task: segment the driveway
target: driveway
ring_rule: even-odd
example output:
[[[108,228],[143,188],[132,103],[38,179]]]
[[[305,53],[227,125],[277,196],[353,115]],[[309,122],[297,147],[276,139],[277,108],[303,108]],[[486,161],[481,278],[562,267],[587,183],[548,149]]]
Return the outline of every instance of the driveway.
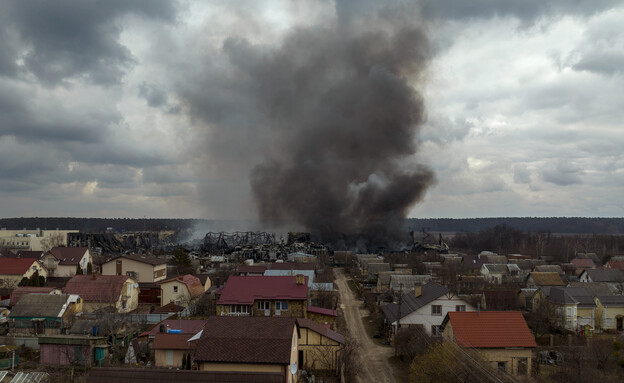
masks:
[[[368,335],[362,321],[363,317],[369,315],[368,310],[362,308],[362,301],[357,300],[348,285],[346,277],[342,269],[335,269],[336,281],[340,296],[341,307],[345,316],[346,323],[351,335],[359,344],[358,355],[360,359],[361,370],[358,374],[358,381],[362,383],[396,383],[392,371],[392,367],[387,359],[393,355],[393,348],[381,346],[373,342]]]

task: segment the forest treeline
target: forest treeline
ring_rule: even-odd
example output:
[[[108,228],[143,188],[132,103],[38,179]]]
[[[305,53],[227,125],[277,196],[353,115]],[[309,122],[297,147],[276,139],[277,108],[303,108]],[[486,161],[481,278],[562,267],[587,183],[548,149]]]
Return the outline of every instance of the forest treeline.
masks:
[[[537,257],[542,256],[552,256],[558,262],[568,262],[579,253],[596,253],[603,262],[613,255],[622,255],[624,248],[624,235],[598,234],[587,235],[583,234],[563,235],[554,234],[548,231],[542,231],[524,232],[504,224],[474,232],[457,233],[449,242],[450,250],[475,254],[483,251],[490,251],[500,254],[511,254],[515,253]]]
[[[545,232],[571,234],[624,234],[624,218],[604,218],[558,217],[542,218],[528,217],[503,217],[499,218],[435,219],[426,219],[410,218],[405,221],[406,229],[412,231],[453,232],[468,232],[475,233],[488,228],[504,225],[526,233],[533,232]],[[85,232],[102,232],[111,227],[116,231],[175,230],[192,229],[199,226],[218,231],[222,230],[231,231],[235,228],[243,229],[262,226],[252,221],[234,221],[199,219],[153,218],[85,218],[63,217],[29,217],[25,218],[6,218],[0,219],[0,227],[11,230],[30,229],[75,229]]]

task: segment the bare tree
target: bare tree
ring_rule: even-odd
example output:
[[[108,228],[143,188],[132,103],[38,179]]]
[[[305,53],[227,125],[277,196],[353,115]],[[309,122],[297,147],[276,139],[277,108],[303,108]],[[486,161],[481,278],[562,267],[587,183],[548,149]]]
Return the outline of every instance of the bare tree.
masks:
[[[47,252],[53,248],[56,247],[65,245],[65,239],[61,233],[56,233],[58,234],[53,234],[42,239],[41,242],[42,249],[44,253]]]

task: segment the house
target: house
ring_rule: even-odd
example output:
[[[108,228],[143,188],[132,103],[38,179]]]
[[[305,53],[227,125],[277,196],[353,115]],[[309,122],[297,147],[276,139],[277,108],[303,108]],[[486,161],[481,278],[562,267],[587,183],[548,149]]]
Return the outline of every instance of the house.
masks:
[[[537,305],[533,300],[537,298],[535,293],[539,292],[537,288],[522,288],[518,293],[518,297],[520,308],[529,312],[533,312],[534,308],[539,306],[539,302]]]
[[[526,280],[527,287],[534,288],[545,286],[564,286],[564,283],[559,273],[555,272],[542,272],[534,271],[530,273]]]
[[[559,275],[562,279],[565,277],[565,273],[561,266],[559,265],[536,265],[533,271],[540,272],[555,272],[559,274]]]
[[[22,296],[29,294],[39,293],[40,294],[60,294],[62,290],[51,287],[44,287],[24,286],[20,286],[11,292],[10,303],[11,308],[16,305]]]
[[[518,297],[516,291],[508,290],[485,290],[482,295],[481,303],[481,307],[485,310],[495,311],[516,310],[519,308],[519,304]]]
[[[423,326],[427,334],[436,336],[440,335],[439,328],[447,312],[452,311],[473,311],[476,309],[469,303],[455,295],[445,287],[434,282],[430,282],[422,286],[415,286],[415,292],[402,295],[399,303],[392,303],[382,307],[382,311],[389,326],[390,336],[396,333],[397,328],[418,325]]]
[[[106,341],[106,337],[97,337],[86,335],[59,335],[51,336],[39,337],[40,357],[40,363],[44,364],[63,365],[71,365],[76,364],[90,366],[99,364],[105,360],[108,354],[109,346]]]
[[[380,272],[387,271],[391,271],[392,269],[390,265],[390,263],[369,263],[367,266],[367,275],[371,278],[372,278],[376,279],[378,276]]]
[[[44,293],[42,294],[31,294],[23,295],[19,301],[12,309],[9,318],[13,320],[13,327],[11,330],[12,335],[18,334],[25,335],[47,335],[60,334],[62,330],[69,327],[74,314],[82,312],[82,300],[78,295],[58,294],[53,295]]]
[[[187,341],[193,336],[190,334],[168,333],[156,333],[152,347],[155,352],[154,357],[156,367],[173,367],[177,368],[182,367],[183,361],[183,356],[191,354],[193,343]]]
[[[414,286],[419,285],[424,285],[432,280],[432,277],[429,275],[391,275],[390,278],[390,284],[389,282],[390,291],[395,292],[400,294],[404,294],[409,292],[414,291]]]
[[[576,275],[577,275],[581,274],[583,270],[588,269],[595,269],[596,265],[592,259],[584,258],[576,258],[570,261],[576,268]]]
[[[509,261],[509,262],[517,265],[520,271],[520,276],[519,274],[520,279],[524,280],[530,273],[534,269],[535,265],[534,264],[534,260],[530,259],[514,259]]]
[[[76,275],[69,280],[63,289],[63,293],[79,295],[84,301],[84,311],[88,312],[92,312],[104,309],[111,309],[120,313],[126,313],[135,310],[138,306],[138,284],[135,280],[128,276],[120,276],[100,275],[94,274],[92,275]]]
[[[510,282],[517,281],[520,275],[520,271],[519,267],[515,264],[498,264],[488,263],[482,265],[481,270],[481,274],[488,283],[495,284],[500,284],[506,282]]]
[[[338,372],[340,356],[340,352],[345,342],[344,337],[340,334],[329,329],[309,319],[302,318],[298,318],[297,323],[299,327],[298,358],[298,367],[307,370],[318,370]]]
[[[537,346],[534,338],[521,312],[517,311],[484,311],[480,312],[449,312],[443,321],[442,330],[444,341],[453,342],[463,348],[477,349],[485,361],[490,363],[492,367],[497,368],[515,376],[520,375],[530,375],[532,368],[532,359],[533,351]]]
[[[337,317],[337,311],[335,310],[312,306],[307,306],[307,313],[306,317],[309,319],[314,321],[329,328],[333,328],[335,321]]]
[[[267,265],[269,270],[288,270],[292,271],[299,270],[307,270],[316,271],[316,264],[312,263],[287,262],[276,262]]]
[[[144,332],[139,335],[139,338],[145,340],[152,341],[158,333],[166,333],[170,330],[174,330],[180,334],[194,335],[201,331],[206,324],[206,320],[196,320],[166,319],[159,323],[150,330]]]
[[[239,265],[237,269],[237,275],[242,276],[260,276],[264,275],[265,271],[267,270],[267,266],[265,265]]]
[[[297,381],[296,375],[291,374],[291,368],[297,368],[299,329],[295,318],[283,317],[229,317],[213,316],[208,319],[197,342],[194,360],[200,371],[244,372],[262,372],[281,373],[284,382],[289,383]]]
[[[281,383],[286,382],[283,373],[267,372],[237,372],[203,371],[180,370],[129,368],[91,368],[86,379],[86,383],[152,383],[156,382],[161,383],[198,382],[232,383],[237,382],[270,383]]]
[[[256,277],[250,276],[231,276],[221,291],[217,304],[216,314],[220,316],[283,316],[306,317],[308,290],[306,278],[300,274],[296,276],[260,276]]]
[[[42,261],[50,276],[57,277],[70,277],[76,275],[79,268],[83,274],[87,274],[89,262],[92,264],[92,256],[88,247],[54,247],[43,255]]]
[[[205,287],[197,277],[189,274],[173,278],[160,282],[161,294],[161,307],[173,301],[177,305],[187,307],[204,293]]]
[[[614,260],[612,259],[605,264],[605,268],[610,268],[615,269],[624,270],[624,261],[620,260]]]
[[[480,274],[480,271],[483,264],[489,263],[486,255],[465,255],[462,260],[462,267],[463,273],[469,275],[473,275]]]
[[[167,279],[167,263],[167,259],[151,256],[135,254],[131,255],[126,255],[111,259],[103,263],[102,268],[102,275],[126,275],[131,277],[140,283],[152,283]]]
[[[554,308],[557,324],[561,327],[571,331],[578,331],[586,325],[591,326],[592,330],[596,328],[595,324],[596,310],[597,306],[592,295],[587,289],[580,287],[552,287],[548,292],[547,300]]]
[[[596,315],[596,323],[599,328],[603,330],[609,330],[624,331],[624,295],[609,295],[607,296],[599,296],[595,297],[595,302],[597,306]]]
[[[390,279],[391,275],[400,274],[411,274],[411,270],[397,270],[393,271],[384,271],[380,272],[377,279],[377,283],[376,292],[383,293],[387,291],[390,287]]]
[[[624,271],[617,269],[585,269],[580,273],[579,278],[579,282],[598,282],[615,283],[619,283],[624,284]]]
[[[31,278],[36,272],[40,276],[47,278],[48,274],[47,271],[39,260],[28,258],[0,258],[0,278],[3,282],[5,287],[16,288],[23,278]]]

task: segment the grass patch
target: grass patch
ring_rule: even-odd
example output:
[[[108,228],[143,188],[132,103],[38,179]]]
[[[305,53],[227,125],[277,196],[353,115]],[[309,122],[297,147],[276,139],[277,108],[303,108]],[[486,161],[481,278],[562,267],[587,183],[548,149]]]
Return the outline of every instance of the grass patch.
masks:
[[[392,347],[388,345],[382,343],[387,340],[379,333],[378,329],[370,316],[366,316],[361,318],[367,334],[372,341],[376,344],[380,346],[387,347]],[[382,336],[378,338],[374,337],[375,334],[379,334]]]

